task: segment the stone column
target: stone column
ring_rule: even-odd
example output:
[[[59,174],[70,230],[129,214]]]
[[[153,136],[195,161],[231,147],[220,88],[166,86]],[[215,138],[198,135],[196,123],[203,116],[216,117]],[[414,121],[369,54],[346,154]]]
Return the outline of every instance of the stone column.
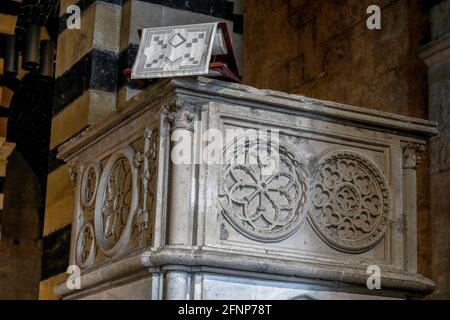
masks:
[[[190,288],[191,278],[189,273],[184,271],[170,271],[165,274],[164,299],[167,300],[190,300]]]
[[[423,145],[412,143],[402,143],[403,157],[403,208],[405,223],[405,240],[406,256],[405,264],[406,270],[413,273],[417,273],[417,199],[416,170],[420,160],[418,153],[424,151]]]
[[[170,182],[169,187],[170,193],[168,213],[168,221],[167,244],[174,245],[192,245],[192,228],[193,216],[191,200],[192,178],[194,155],[193,143],[194,141],[194,121],[196,116],[195,105],[189,102],[184,102],[176,101],[167,108],[167,119],[171,125],[171,141],[169,165],[170,167]]]
[[[440,134],[430,140],[430,201],[432,252],[432,278],[436,283],[437,289],[432,297],[446,299],[450,298],[450,243],[448,232],[450,228],[450,108],[450,0],[442,1],[431,9],[431,42],[422,48],[419,54],[428,67],[429,99],[429,119],[437,122]]]

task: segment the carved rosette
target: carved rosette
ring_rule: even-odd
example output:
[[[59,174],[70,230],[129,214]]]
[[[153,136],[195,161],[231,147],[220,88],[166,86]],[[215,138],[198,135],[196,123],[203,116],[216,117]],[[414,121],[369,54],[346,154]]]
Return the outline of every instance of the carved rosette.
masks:
[[[114,255],[122,251],[126,246],[130,240],[134,225],[134,218],[137,211],[139,199],[139,183],[138,170],[134,165],[135,153],[132,147],[128,146],[120,149],[109,158],[106,164],[100,179],[95,206],[95,233],[96,239],[100,248],[105,255],[110,256]]]
[[[82,206],[86,208],[90,208],[94,205],[101,172],[100,164],[97,160],[87,166],[83,173],[82,177],[81,186],[80,198]]]
[[[96,255],[96,247],[94,227],[92,222],[87,222],[81,229],[78,235],[76,245],[76,258],[78,265],[82,268],[86,268],[90,266],[94,263]]]
[[[94,208],[101,171],[101,167],[99,161],[95,161],[86,165],[83,171],[80,172],[80,188],[79,192],[80,196],[80,212],[78,217],[79,223],[83,225],[78,233],[76,242],[75,253],[77,264],[82,268],[86,268],[92,265],[95,261],[97,245],[95,239],[95,235],[92,218],[92,212]]]
[[[312,225],[322,239],[329,245],[337,250],[350,253],[358,253],[367,251],[377,245],[383,239],[387,226],[387,222],[390,211],[391,197],[388,184],[383,174],[373,162],[361,155],[353,152],[336,150],[326,153],[319,158],[314,169],[311,190],[310,218]]]
[[[224,174],[221,193],[219,197],[223,215],[232,226],[245,236],[256,241],[267,242],[276,242],[287,238],[295,232],[300,227],[304,220],[307,189],[306,176],[301,165],[296,160],[292,153],[285,148],[275,144],[253,140],[235,151],[238,158],[243,155],[244,163],[233,163],[226,166]],[[265,147],[268,155],[279,155],[277,166],[274,170],[267,170],[267,165],[272,162],[262,158],[260,153]]]

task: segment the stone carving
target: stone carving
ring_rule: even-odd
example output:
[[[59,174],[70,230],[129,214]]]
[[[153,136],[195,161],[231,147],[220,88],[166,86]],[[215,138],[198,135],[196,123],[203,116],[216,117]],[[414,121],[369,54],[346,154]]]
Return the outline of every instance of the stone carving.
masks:
[[[292,153],[277,143],[273,144],[256,140],[251,141],[245,146],[235,151],[238,156],[243,153],[246,160],[244,164],[230,164],[225,169],[220,200],[223,215],[229,222],[234,227],[245,236],[254,240],[265,242],[273,242],[280,241],[290,236],[300,227],[304,220],[307,188],[306,176],[301,165],[297,162]],[[278,167],[270,174],[264,176],[263,172],[267,164],[256,150],[262,151],[263,147],[272,155],[279,155]]]
[[[81,204],[86,208],[90,208],[94,205],[101,171],[99,162],[95,161],[87,166],[83,174],[81,184],[81,190],[80,194],[81,200]]]
[[[413,143],[403,143],[402,145],[403,157],[403,168],[406,169],[416,169],[418,164],[420,163],[420,157],[419,153],[424,151],[425,150],[424,146],[419,144]]]
[[[189,110],[183,109],[176,110],[170,109],[167,113],[167,118],[170,123],[171,123],[172,127],[172,131],[176,130],[177,129],[183,129],[194,132],[194,126],[195,114]]]
[[[68,173],[71,181],[74,183],[76,182],[78,170],[78,163],[76,162],[70,162],[72,163],[68,163],[67,167],[68,169]]]
[[[94,229],[92,222],[87,222],[81,229],[78,235],[76,247],[76,258],[78,265],[82,268],[86,268],[93,264],[96,256],[96,247]]]
[[[167,120],[171,125],[171,131],[174,131],[178,129],[182,129],[194,132],[195,126],[195,121],[197,117],[198,112],[202,111],[205,107],[205,103],[200,100],[196,99],[189,100],[178,98],[174,99],[170,99],[163,104],[165,104],[164,111]]]
[[[136,225],[139,233],[138,238],[138,242],[139,246],[143,246],[147,241],[147,232],[149,220],[149,211],[152,209],[155,197],[155,190],[151,190],[154,184],[156,175],[156,160],[158,149],[158,130],[156,129],[147,128],[145,133],[144,152],[143,154],[137,152],[134,161],[134,166],[141,170],[141,177],[143,194],[139,209],[138,208]]]
[[[311,191],[310,219],[314,228],[324,241],[337,250],[352,253],[358,253],[366,251],[376,246],[383,237],[387,227],[387,221],[390,211],[391,198],[388,184],[383,174],[373,162],[361,155],[353,152],[336,150],[328,152],[319,158],[314,169]]]
[[[134,219],[137,210],[139,197],[138,170],[133,164],[135,155],[134,149],[129,146],[120,149],[110,157],[106,164],[100,180],[95,206],[95,235],[100,248],[108,257],[118,253],[125,248],[129,241],[134,227]]]

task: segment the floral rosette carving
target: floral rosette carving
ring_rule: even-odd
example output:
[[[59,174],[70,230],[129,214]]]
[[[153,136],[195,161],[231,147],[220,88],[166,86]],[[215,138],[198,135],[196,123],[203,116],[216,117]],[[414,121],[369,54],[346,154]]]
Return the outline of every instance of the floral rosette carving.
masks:
[[[220,198],[222,213],[229,223],[243,235],[256,241],[269,242],[281,241],[294,233],[302,225],[305,215],[305,206],[307,189],[306,178],[301,165],[295,160],[294,156],[283,147],[278,147],[278,144],[259,143],[257,148],[258,142],[253,142],[235,151],[235,157],[245,159],[244,163],[232,163],[226,166],[224,173]],[[264,152],[260,151],[265,148],[268,156],[264,158]],[[267,166],[274,166],[269,171]]]
[[[96,255],[96,247],[94,227],[92,222],[87,222],[81,229],[78,235],[76,247],[76,258],[78,265],[82,268],[86,268],[92,265],[95,259]]]
[[[81,192],[80,196],[82,205],[86,208],[90,208],[94,205],[101,172],[99,161],[95,161],[87,166],[82,175]]]
[[[387,221],[390,211],[391,196],[387,181],[380,169],[371,161],[365,157],[357,153],[346,151],[333,151],[326,154],[319,159],[314,170],[311,191],[310,217],[313,226],[324,241],[337,250],[352,253],[364,252],[376,246],[383,239],[387,226]]]
[[[128,146],[120,149],[110,157],[106,164],[100,179],[95,206],[95,235],[100,248],[106,256],[111,256],[123,250],[129,243],[134,224],[134,219],[138,205],[139,188],[138,181],[138,170],[133,165],[135,153],[132,147]]]

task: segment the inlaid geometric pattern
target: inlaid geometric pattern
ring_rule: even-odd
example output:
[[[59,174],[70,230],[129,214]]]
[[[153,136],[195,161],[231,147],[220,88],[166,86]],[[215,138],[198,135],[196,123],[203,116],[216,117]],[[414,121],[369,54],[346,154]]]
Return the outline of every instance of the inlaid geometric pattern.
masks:
[[[137,58],[133,67],[132,78],[153,78],[196,75],[208,74],[211,51],[217,23],[208,23],[194,25],[143,29],[142,36]]]

